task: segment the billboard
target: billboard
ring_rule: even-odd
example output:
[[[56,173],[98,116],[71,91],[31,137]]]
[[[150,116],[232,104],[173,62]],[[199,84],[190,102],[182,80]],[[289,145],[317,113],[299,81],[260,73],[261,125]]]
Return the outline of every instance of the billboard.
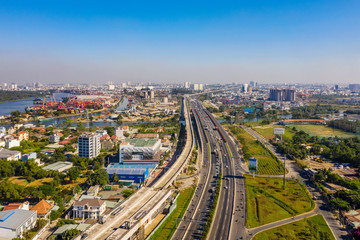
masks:
[[[284,135],[285,133],[285,129],[283,128],[274,128],[273,130],[273,134],[276,135]]]
[[[257,172],[257,159],[255,158],[249,158],[249,169],[250,171],[254,171]]]
[[[244,111],[246,113],[254,113],[254,109],[252,108],[245,108]]]

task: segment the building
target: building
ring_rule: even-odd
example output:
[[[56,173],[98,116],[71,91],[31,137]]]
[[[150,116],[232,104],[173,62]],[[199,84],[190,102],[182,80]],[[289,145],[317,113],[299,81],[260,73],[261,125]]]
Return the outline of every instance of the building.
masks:
[[[3,211],[11,210],[16,209],[29,210],[29,207],[30,205],[28,201],[26,201],[22,203],[10,203],[3,208]]]
[[[104,130],[98,130],[95,132],[101,136],[99,137],[101,137],[108,134],[107,130],[103,129]]]
[[[158,158],[159,152],[161,145],[161,139],[151,139],[137,138],[133,138],[135,139],[130,139],[120,144],[119,155],[119,162],[122,163],[158,163]]]
[[[87,194],[87,195],[92,196],[97,196],[100,189],[99,185],[94,185],[96,186],[92,186],[88,189]]]
[[[63,162],[57,162],[44,167],[42,168],[45,170],[49,171],[53,170],[54,171],[63,172],[68,170],[74,165],[72,164],[74,163],[65,161]]]
[[[74,205],[73,203],[72,214],[73,218],[80,218],[87,219],[85,218],[97,219],[105,212],[106,208],[106,204],[104,200],[101,200],[97,198],[93,198],[95,199],[84,199],[80,201],[75,201]]]
[[[18,139],[11,137],[7,138],[5,140],[5,145],[7,148],[18,147],[20,146],[20,141]]]
[[[9,161],[13,161],[20,160],[21,158],[21,152],[19,151],[14,151],[3,148],[0,148],[0,159],[5,159]]]
[[[247,93],[248,91],[248,84],[246,83],[242,85],[242,92]]]
[[[270,94],[269,99],[272,101],[289,101],[294,102],[296,99],[296,91],[292,89],[270,89]]]
[[[6,128],[4,127],[0,127],[0,138],[5,135],[6,135]]]
[[[32,211],[36,211],[38,216],[38,217],[45,218],[50,214],[51,210],[54,206],[54,201],[50,201],[42,199],[42,200],[33,207],[31,209]]]
[[[101,146],[100,141],[100,136],[99,134],[91,133],[87,133],[79,136],[78,141],[78,155],[81,157],[92,158],[97,157],[100,153]]]
[[[21,141],[25,140],[29,140],[29,135],[27,131],[19,131],[17,135],[18,136],[18,140]]]
[[[355,92],[360,90],[360,84],[349,84],[349,89],[353,92]]]
[[[141,183],[145,182],[151,171],[155,169],[156,165],[152,164],[112,164],[107,167],[107,172],[111,181],[113,174],[117,174],[119,179],[119,182],[125,181],[126,182],[130,181],[134,183]]]
[[[37,157],[37,153],[35,152],[32,152],[24,154],[22,156],[22,162],[28,161],[30,159],[36,159]]]
[[[189,82],[185,82],[184,87],[187,89],[189,89],[191,85],[191,83]]]
[[[37,215],[36,211],[31,211],[19,209],[12,209],[14,210],[1,211],[0,214],[0,238],[9,239],[18,238],[22,238],[24,232],[35,227],[37,219]]]
[[[199,84],[199,90],[202,91],[204,90],[204,84]]]
[[[124,131],[121,127],[117,127],[115,130],[115,135],[118,136],[116,137],[120,139],[124,138]]]
[[[54,134],[52,134],[49,139],[49,141],[53,143],[57,143],[60,142],[61,137],[60,134],[56,133]]]
[[[193,90],[198,91],[199,89],[199,84],[193,84]]]

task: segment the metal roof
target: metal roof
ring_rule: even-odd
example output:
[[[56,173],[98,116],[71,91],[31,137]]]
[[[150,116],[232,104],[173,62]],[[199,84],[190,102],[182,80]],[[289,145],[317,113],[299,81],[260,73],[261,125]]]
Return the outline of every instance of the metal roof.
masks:
[[[32,211],[20,209],[12,209],[14,210],[1,211],[0,214],[0,228],[5,228],[15,230],[19,227],[21,226],[33,216],[36,216],[36,211]]]
[[[158,141],[155,137],[155,139],[137,138],[132,138],[134,139],[129,139],[125,141],[131,144],[135,146],[133,147],[151,147]]]

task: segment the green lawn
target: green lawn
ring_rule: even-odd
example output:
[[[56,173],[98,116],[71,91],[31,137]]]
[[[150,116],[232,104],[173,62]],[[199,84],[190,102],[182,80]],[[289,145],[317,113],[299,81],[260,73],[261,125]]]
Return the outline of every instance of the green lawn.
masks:
[[[283,179],[275,178],[253,177],[249,175],[246,175],[247,207],[247,227],[251,228],[266,224],[297,215],[311,210],[314,206],[314,202],[304,186],[297,182],[292,180],[286,180],[286,187],[284,191],[283,186]]]
[[[319,239],[330,240],[335,240],[335,239],[330,230],[324,219],[321,215],[317,215],[312,217],[303,219],[292,223],[275,228],[262,232],[258,233],[252,240],[277,240],[281,239],[288,240],[315,240]]]
[[[195,187],[191,187],[186,189],[181,192],[177,199],[177,206],[170,215],[161,225],[154,233],[149,239],[150,240],[160,240],[171,239],[172,236],[176,229],[176,223],[178,218],[182,218],[187,208],[187,207],[191,200],[195,190]]]
[[[274,138],[273,129],[276,128],[284,128],[284,126],[274,125],[266,125],[262,126],[259,126],[253,127],[253,129],[264,137],[269,140]],[[283,137],[284,140],[293,138],[294,132],[292,129],[286,127],[285,130],[285,134]]]
[[[343,138],[353,137],[357,136],[354,133],[346,132],[336,129],[333,129],[333,128],[321,125],[291,125],[289,126],[290,128],[295,127],[298,131],[302,130],[312,136],[327,137],[335,137],[335,136]]]
[[[258,173],[268,175],[278,175],[283,174],[284,170],[283,166],[280,161],[279,161],[259,142],[253,137],[240,127],[238,126],[230,126],[229,129],[237,138],[241,145],[244,155],[245,160],[248,161],[250,157],[254,157],[258,159]]]

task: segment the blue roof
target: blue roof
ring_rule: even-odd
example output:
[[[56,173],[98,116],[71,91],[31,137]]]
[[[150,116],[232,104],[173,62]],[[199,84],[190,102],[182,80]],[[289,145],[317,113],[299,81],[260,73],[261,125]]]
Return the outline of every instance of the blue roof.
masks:
[[[156,167],[158,165],[154,164],[112,164],[107,167],[109,169],[114,168],[123,169],[130,168],[134,169],[135,168],[147,168],[152,169]]]
[[[146,168],[123,168],[125,169],[120,168],[116,169],[117,168],[108,168],[107,171],[108,174],[111,175],[115,173],[118,175],[143,175],[149,170]]]

